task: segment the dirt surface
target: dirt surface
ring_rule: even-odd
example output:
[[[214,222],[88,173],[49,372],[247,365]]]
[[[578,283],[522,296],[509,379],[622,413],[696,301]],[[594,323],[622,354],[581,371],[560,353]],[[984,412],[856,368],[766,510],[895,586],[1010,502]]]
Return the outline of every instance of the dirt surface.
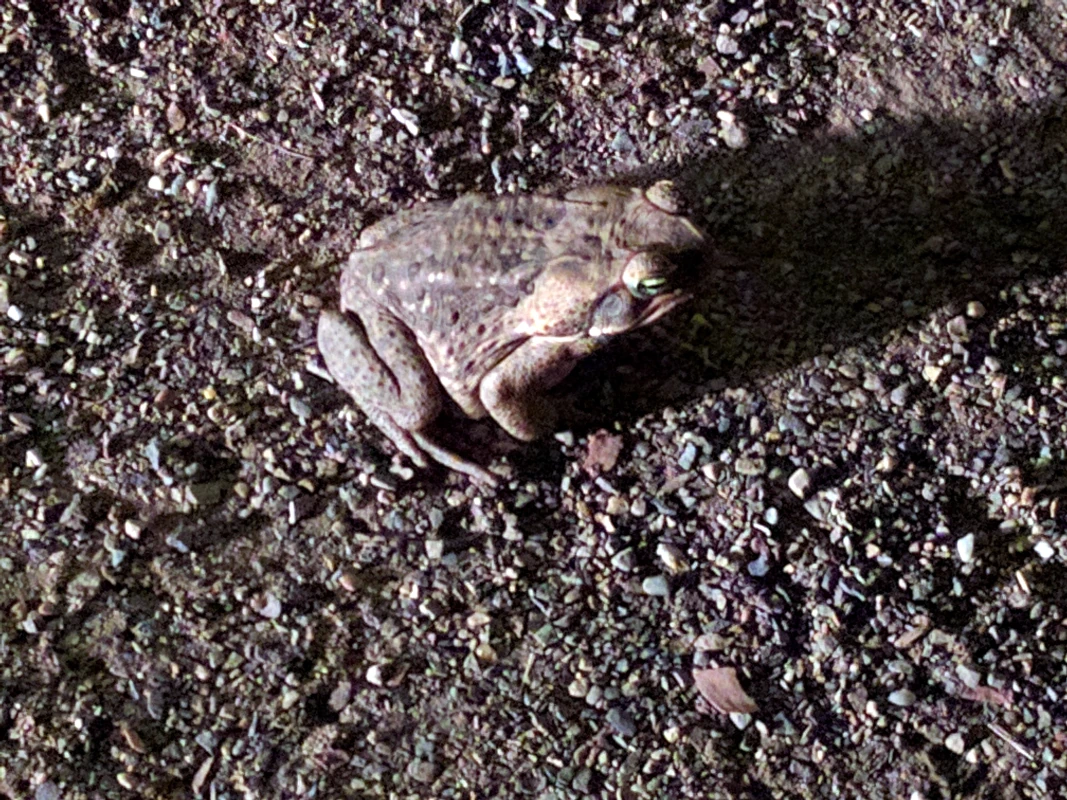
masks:
[[[1053,798],[1067,793],[1067,538],[1067,121],[1067,11],[1061,2],[713,2],[707,5],[521,1],[480,4],[6,0],[0,8],[0,763],[0,795],[39,800],[126,797]],[[618,343],[582,367],[562,392],[592,421],[530,447],[509,446],[491,426],[454,421],[447,432],[506,479],[491,493],[442,470],[415,472],[324,376],[312,339],[319,308],[335,302],[340,261],[363,226],[417,200],[661,176],[677,177],[721,252],[693,302],[667,323]]]

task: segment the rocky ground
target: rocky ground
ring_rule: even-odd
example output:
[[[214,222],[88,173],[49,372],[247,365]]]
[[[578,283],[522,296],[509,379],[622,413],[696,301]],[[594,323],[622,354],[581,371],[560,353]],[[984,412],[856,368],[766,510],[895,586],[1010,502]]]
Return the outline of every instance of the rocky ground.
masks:
[[[1067,268],[1067,11],[1059,0],[654,3],[523,0],[493,4],[72,0],[6,0],[0,11],[0,795],[16,798],[207,797],[1048,798],[1067,792],[1067,607]],[[490,425],[453,424],[505,483],[491,492],[444,471],[415,472],[327,379],[312,340],[318,309],[335,301],[339,262],[363,226],[419,199],[557,187],[615,176],[637,181],[676,176],[723,256],[685,311],[584,363],[568,389],[598,420],[531,447],[506,447]]]

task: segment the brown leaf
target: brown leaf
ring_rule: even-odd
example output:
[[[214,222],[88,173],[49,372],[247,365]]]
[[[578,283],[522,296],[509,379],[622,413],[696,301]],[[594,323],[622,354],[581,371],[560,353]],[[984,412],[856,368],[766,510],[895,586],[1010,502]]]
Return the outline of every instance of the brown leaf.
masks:
[[[722,69],[714,58],[710,56],[706,56],[697,61],[697,70],[704,74],[707,81],[712,82],[723,74]]]
[[[753,713],[758,710],[758,706],[747,694],[738,682],[735,669],[731,667],[692,669],[692,675],[696,686],[701,695],[713,708],[721,713]]]
[[[1064,752],[1067,748],[1067,732],[1063,731],[1056,731],[1053,736],[1052,742],[1057,752]]]
[[[1013,698],[1013,692],[1010,690],[1001,690],[987,686],[981,686],[973,688],[963,686],[960,690],[960,696],[966,699],[1008,707],[1012,706]]]
[[[599,473],[610,471],[616,464],[623,445],[623,441],[621,436],[609,434],[606,430],[600,430],[589,436],[586,455],[581,468],[591,477]]]

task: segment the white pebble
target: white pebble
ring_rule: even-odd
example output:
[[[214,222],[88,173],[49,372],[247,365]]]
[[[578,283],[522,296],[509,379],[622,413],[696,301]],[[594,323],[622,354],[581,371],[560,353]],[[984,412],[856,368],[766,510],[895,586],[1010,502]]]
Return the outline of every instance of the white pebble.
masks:
[[[1040,540],[1034,544],[1034,549],[1038,556],[1043,560],[1049,560],[1055,555],[1055,551],[1052,545],[1048,541]]]
[[[962,754],[966,748],[965,741],[960,733],[954,732],[945,738],[944,744],[947,749],[958,755]]]
[[[811,485],[811,478],[807,470],[800,468],[793,472],[790,476],[787,483],[790,490],[799,498],[804,498]]]
[[[392,116],[399,122],[404,125],[408,132],[413,136],[419,135],[419,121],[417,115],[409,110],[401,108],[393,108],[391,111]]]
[[[664,597],[669,595],[669,586],[665,577],[661,575],[646,577],[642,582],[642,589],[647,595],[654,596]]]
[[[974,551],[974,534],[968,534],[957,540],[957,550],[961,560],[966,563],[973,559]]]

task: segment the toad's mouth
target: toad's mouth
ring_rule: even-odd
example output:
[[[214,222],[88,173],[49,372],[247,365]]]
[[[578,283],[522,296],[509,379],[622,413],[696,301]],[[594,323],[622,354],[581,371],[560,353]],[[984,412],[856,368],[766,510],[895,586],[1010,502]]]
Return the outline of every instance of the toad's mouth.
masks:
[[[637,254],[630,259],[623,273],[621,283],[602,296],[592,310],[586,328],[586,336],[597,339],[619,334],[654,323],[688,300],[693,294],[686,287],[691,285],[697,269],[703,262],[703,253],[692,248],[673,251],[646,251]]]
[[[692,298],[692,294],[680,289],[663,295],[659,295],[649,301],[638,317],[634,327],[641,327],[655,322]]]

